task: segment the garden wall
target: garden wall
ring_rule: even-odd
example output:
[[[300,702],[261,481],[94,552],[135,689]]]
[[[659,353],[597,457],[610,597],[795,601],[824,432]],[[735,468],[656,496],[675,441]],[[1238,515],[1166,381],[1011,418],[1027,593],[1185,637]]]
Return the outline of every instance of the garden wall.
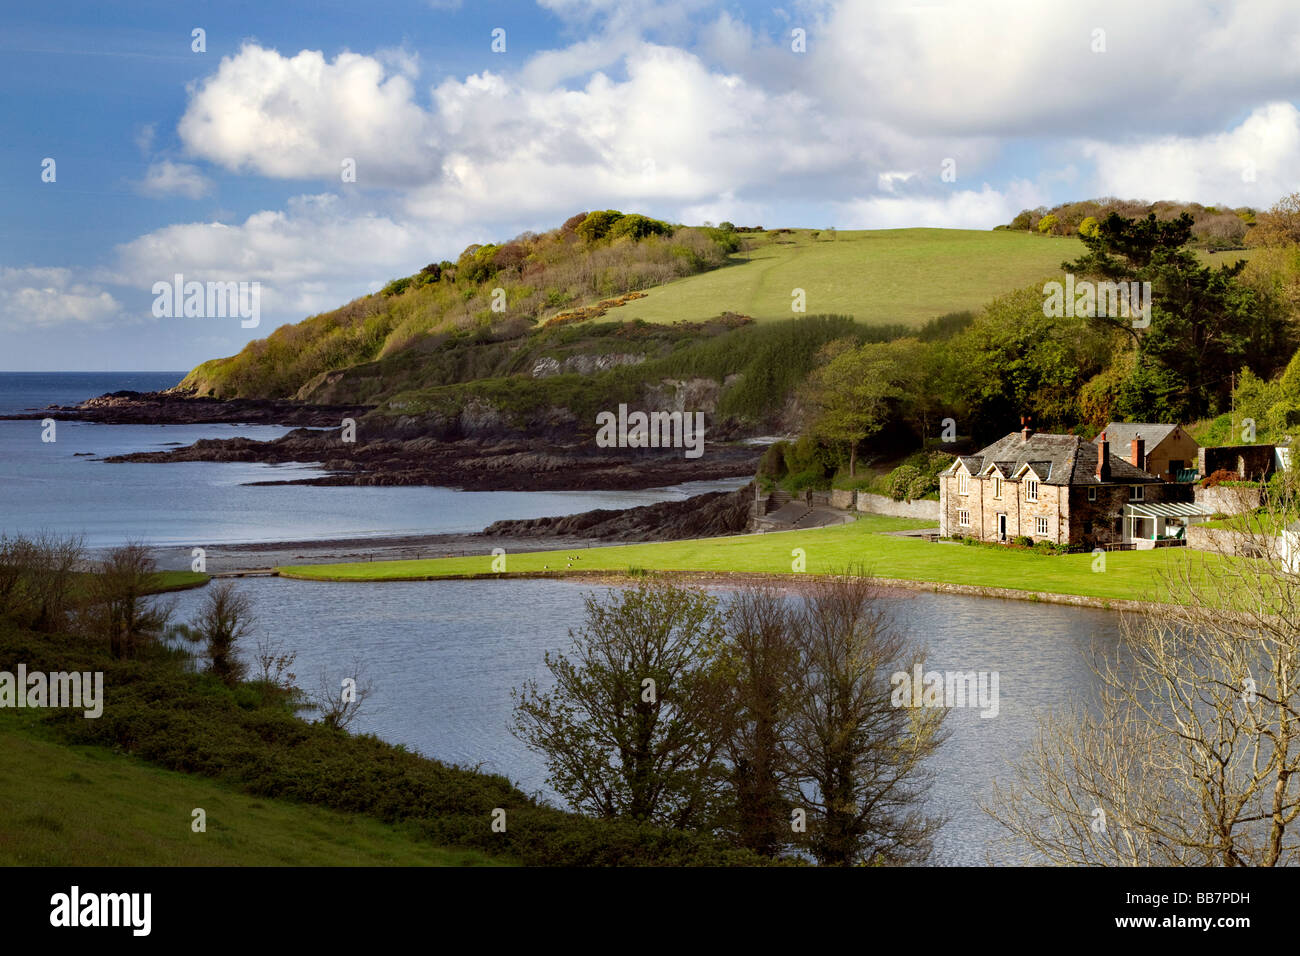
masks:
[[[859,491],[857,495],[856,508],[859,512],[864,512],[891,516],[932,520],[937,523],[939,519],[939,500],[921,499],[910,501],[896,501],[888,497]]]

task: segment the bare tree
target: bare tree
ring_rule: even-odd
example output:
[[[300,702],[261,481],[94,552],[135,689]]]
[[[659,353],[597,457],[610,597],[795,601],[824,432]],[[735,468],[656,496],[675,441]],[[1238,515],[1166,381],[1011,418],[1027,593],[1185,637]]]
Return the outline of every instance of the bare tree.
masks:
[[[86,610],[88,629],[108,642],[111,653],[117,658],[131,658],[136,656],[144,645],[163,637],[173,610],[173,605],[161,602],[151,595],[157,584],[158,567],[148,548],[139,542],[130,542],[109,552],[93,574],[88,576]]]
[[[792,713],[787,750],[792,802],[810,807],[807,846],[821,864],[841,866],[867,862],[895,864],[925,862],[943,819],[927,814],[922,804],[932,776],[925,763],[947,736],[942,728],[946,709],[892,705],[891,674],[908,671],[922,656],[894,625],[861,568],[856,572],[810,582],[801,614],[796,618],[795,639],[799,654],[792,690]]]
[[[303,709],[315,711],[319,722],[334,730],[347,730],[360,714],[365,702],[374,694],[374,685],[366,675],[364,664],[356,657],[344,677],[333,674],[326,668],[322,669],[317,689],[303,694]]]
[[[246,677],[249,666],[238,658],[236,645],[251,632],[254,621],[252,603],[247,594],[239,591],[234,582],[227,580],[212,585],[196,615],[183,633],[191,641],[202,644],[209,672],[229,686],[235,685]]]
[[[996,788],[985,810],[1000,823],[1030,861],[1085,865],[1270,866],[1300,862],[1300,843],[1295,824],[1300,805],[1300,585],[1294,499],[1284,493],[1254,513],[1236,517],[1218,537],[1219,553],[1191,556],[1165,577],[1166,604],[1121,620],[1122,645],[1113,653],[1096,652],[1091,663],[1098,685],[1097,701],[1077,700],[1042,720],[1035,742],[1013,768],[1010,784]]]
[[[253,661],[255,680],[267,687],[273,687],[286,692],[293,692],[296,675],[292,670],[296,661],[297,653],[285,650],[282,645],[265,634],[259,633],[254,643]]]

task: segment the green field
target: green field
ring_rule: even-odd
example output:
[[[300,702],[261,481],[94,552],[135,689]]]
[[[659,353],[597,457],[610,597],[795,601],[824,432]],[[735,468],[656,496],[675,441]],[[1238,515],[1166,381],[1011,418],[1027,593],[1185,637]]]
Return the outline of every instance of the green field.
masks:
[[[371,818],[243,794],[206,779],[151,767],[139,760],[95,747],[72,746],[46,741],[12,710],[0,712],[0,866],[31,865],[66,866],[95,865],[150,866],[495,865],[499,862],[477,851],[439,848]],[[191,832],[192,809],[206,811],[206,833]]]
[[[798,229],[789,234],[753,234],[745,261],[648,289],[646,297],[609,311],[606,317],[661,322],[707,319],[729,310],[763,320],[792,319],[792,289],[805,289],[807,314],[850,314],[860,322],[918,325],[949,312],[979,309],[995,297],[1061,273],[1061,263],[1079,257],[1086,249],[1078,238],[1036,236],[1022,232],[923,228],[844,231],[829,239],[824,231],[813,241],[810,229]],[[1248,250],[1212,254],[1197,252],[1203,262],[1213,266],[1251,257]]]
[[[840,232],[831,240],[824,231],[815,241],[808,229],[798,229],[787,235],[759,234],[750,240],[749,261],[685,278],[648,290],[647,297],[609,311],[607,318],[636,319],[658,322],[706,319],[728,310],[763,320],[792,318],[792,289],[804,288],[807,298],[806,313],[850,314],[862,322],[898,322],[917,325],[949,312],[978,309],[996,296],[1060,272],[1061,262],[1080,256],[1085,246],[1076,238],[1047,238],[1019,232],[914,228]]]
[[[1161,573],[1185,569],[1202,581],[1222,559],[1215,555],[1179,549],[1107,553],[1104,572],[1093,571],[1093,554],[1047,555],[1016,549],[967,546],[891,536],[881,533],[933,525],[928,522],[868,515],[849,525],[809,530],[595,548],[578,551],[521,553],[507,556],[507,573],[543,573],[656,571],[792,573],[792,549],[804,549],[807,573],[832,573],[861,564],[875,577],[1083,596],[1113,600],[1168,600]],[[282,567],[280,572],[288,577],[334,581],[416,580],[491,575],[491,556],[410,561],[370,562]]]

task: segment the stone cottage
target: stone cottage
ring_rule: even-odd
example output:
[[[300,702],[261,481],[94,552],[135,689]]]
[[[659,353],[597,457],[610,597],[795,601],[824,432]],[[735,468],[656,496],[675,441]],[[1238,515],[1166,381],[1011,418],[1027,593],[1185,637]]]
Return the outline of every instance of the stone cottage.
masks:
[[[1192,493],[1189,485],[1167,483],[1131,461],[1114,454],[1105,433],[1094,443],[1074,435],[1038,434],[1027,425],[1020,431],[1012,433],[972,455],[960,457],[940,475],[940,535],[947,537],[965,536],[992,542],[1008,542],[1022,536],[1082,550],[1141,538],[1163,538],[1166,524],[1180,525],[1181,511],[1200,511],[1190,504]]]
[[[1200,450],[1200,444],[1179,425],[1162,423],[1127,423],[1113,422],[1107,425],[1103,433],[1116,451],[1145,471],[1166,481],[1178,481],[1180,472],[1186,474],[1197,469]]]

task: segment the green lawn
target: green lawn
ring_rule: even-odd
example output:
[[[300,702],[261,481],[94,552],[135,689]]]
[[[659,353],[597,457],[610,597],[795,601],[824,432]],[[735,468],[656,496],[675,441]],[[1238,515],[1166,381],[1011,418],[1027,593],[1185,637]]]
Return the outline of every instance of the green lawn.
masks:
[[[398,828],[364,817],[243,794],[203,778],[154,768],[134,758],[100,748],[65,745],[48,741],[15,711],[0,711],[0,865],[251,866],[501,865],[498,861],[476,851],[435,848]],[[206,833],[193,833],[190,826],[194,807],[206,811]]]
[[[661,322],[706,319],[728,310],[763,320],[792,319],[792,289],[805,289],[807,314],[826,313],[849,314],[864,322],[899,322],[918,325],[947,312],[979,308],[998,295],[1059,273],[1062,261],[1078,257],[1085,249],[1078,239],[1036,237],[1018,232],[916,228],[841,232],[832,240],[823,232],[815,242],[806,228],[773,239],[768,233],[754,238],[750,261],[678,280],[649,290],[647,297],[610,311],[607,318]]]
[[[570,570],[626,572],[632,569],[678,571],[792,573],[792,549],[804,549],[808,573],[833,573],[861,563],[876,577],[1087,596],[1106,599],[1165,600],[1160,572],[1189,566],[1196,577],[1212,572],[1221,557],[1182,549],[1106,553],[1104,572],[1094,571],[1092,554],[1046,555],[1013,549],[976,547],[889,536],[880,532],[932,526],[929,522],[867,515],[850,525],[799,531],[617,546],[566,552],[521,553],[507,556],[506,572],[566,572]],[[283,576],[336,581],[418,580],[491,574],[491,556],[424,560],[281,567]]]

